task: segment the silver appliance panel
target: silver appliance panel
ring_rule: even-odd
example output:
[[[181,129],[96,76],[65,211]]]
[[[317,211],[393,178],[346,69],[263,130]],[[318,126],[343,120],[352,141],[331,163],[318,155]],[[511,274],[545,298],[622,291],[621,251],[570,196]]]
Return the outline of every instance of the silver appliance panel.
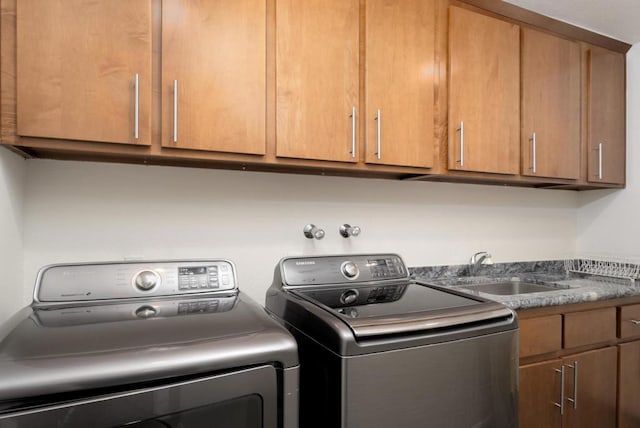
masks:
[[[226,260],[205,260],[199,261],[146,262],[83,264],[62,264],[43,267],[38,274],[34,295],[34,303],[84,302],[97,300],[130,299],[233,291],[237,290],[237,282],[234,264]]]
[[[321,256],[317,257],[293,257],[283,259],[280,263],[283,285],[287,287],[299,287],[346,283],[360,283],[373,281],[407,279],[409,276],[407,268],[401,258],[395,254],[375,254],[370,255]]]

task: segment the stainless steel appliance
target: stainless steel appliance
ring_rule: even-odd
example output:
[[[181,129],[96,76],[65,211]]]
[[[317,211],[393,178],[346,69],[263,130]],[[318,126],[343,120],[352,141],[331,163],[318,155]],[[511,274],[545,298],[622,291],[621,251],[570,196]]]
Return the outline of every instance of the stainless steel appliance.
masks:
[[[292,336],[261,307],[238,290],[234,265],[226,260],[56,265],[43,268],[38,275],[33,304],[17,314],[0,328],[0,427],[22,428],[53,427],[155,427],[296,428],[298,424],[298,361],[296,343]]]
[[[300,389],[300,422],[302,427],[368,428],[413,427],[479,427],[496,428],[517,426],[517,320],[514,312],[500,304],[446,289],[430,286],[411,280],[404,262],[395,254],[284,258],[276,269],[274,281],[267,293],[266,304],[268,310],[283,320],[298,342],[301,366]]]

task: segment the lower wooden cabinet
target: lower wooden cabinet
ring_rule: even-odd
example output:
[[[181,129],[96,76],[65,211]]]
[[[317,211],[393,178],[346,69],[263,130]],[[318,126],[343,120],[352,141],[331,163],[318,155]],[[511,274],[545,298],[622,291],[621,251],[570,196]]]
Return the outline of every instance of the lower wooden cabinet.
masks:
[[[619,374],[618,397],[618,428],[635,428],[640,426],[640,341],[631,342],[619,345]]]
[[[561,398],[561,374],[562,362],[560,359],[521,366],[519,372],[519,428],[530,428],[557,428],[562,426],[562,416],[559,406]]]
[[[520,428],[561,427],[567,428],[614,427],[616,422],[617,347],[607,347],[607,348],[570,355],[566,357],[520,367]]]

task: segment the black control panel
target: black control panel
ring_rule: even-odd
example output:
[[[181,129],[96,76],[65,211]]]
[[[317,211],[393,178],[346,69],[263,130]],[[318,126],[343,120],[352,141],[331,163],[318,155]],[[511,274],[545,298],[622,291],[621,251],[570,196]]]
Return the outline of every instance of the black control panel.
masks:
[[[388,278],[402,276],[406,274],[404,265],[398,256],[394,256],[386,258],[369,259],[367,265],[368,265],[373,278]]]

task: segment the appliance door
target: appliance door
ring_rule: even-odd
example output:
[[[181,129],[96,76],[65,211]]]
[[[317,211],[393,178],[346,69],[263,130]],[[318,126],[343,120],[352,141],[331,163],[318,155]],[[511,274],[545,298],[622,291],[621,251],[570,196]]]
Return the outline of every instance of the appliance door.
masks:
[[[139,428],[165,427],[197,428],[214,426],[218,428],[278,428],[278,385],[276,369],[271,365],[252,368],[200,379],[119,393],[99,396],[37,408],[12,414],[0,415],[0,428],[33,428],[63,426],[67,428],[100,428],[125,426]]]
[[[343,358],[342,362],[344,395],[341,418],[343,428],[376,427],[405,427],[500,428],[517,427],[517,387],[517,335],[516,330],[506,332],[484,335],[456,341]]]

